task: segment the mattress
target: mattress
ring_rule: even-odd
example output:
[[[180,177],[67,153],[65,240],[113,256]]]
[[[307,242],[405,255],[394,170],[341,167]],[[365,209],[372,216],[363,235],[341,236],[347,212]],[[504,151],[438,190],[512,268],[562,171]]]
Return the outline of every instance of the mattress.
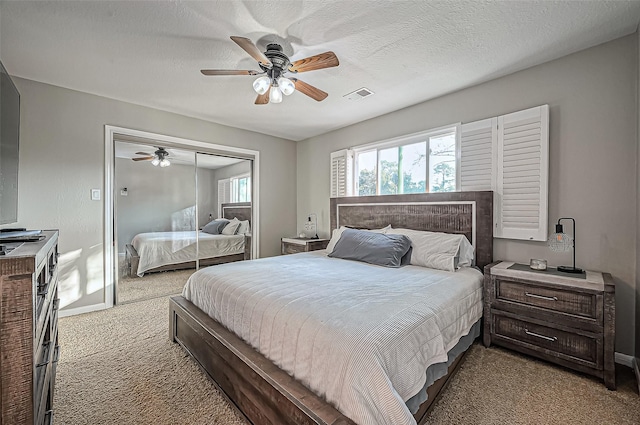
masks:
[[[138,253],[139,259],[137,275],[141,277],[146,271],[162,266],[186,262],[195,261],[197,250],[199,254],[199,259],[211,258],[244,253],[244,235],[212,235],[204,232],[186,231],[177,231],[175,232],[153,232],[136,234],[131,243]],[[198,249],[196,249],[196,233],[198,238]]]
[[[358,262],[327,257],[325,250],[223,265],[198,271],[189,278],[182,295],[211,317],[243,339],[275,364],[333,405],[358,424],[413,425],[415,421],[405,402],[420,392],[427,381],[426,369],[433,364],[447,362],[448,353],[482,316],[482,275],[477,269],[465,268],[452,273],[415,266],[392,269]]]

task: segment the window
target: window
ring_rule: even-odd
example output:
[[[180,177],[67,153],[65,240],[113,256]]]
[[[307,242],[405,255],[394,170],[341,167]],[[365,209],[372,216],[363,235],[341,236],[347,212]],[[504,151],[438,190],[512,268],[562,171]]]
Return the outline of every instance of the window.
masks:
[[[233,177],[230,179],[231,187],[231,198],[230,202],[251,202],[251,181],[250,176],[239,176],[237,177]]]
[[[437,192],[448,192],[456,190],[456,171],[457,131],[456,126],[405,137],[398,141],[390,141],[367,146],[354,149],[355,175],[353,192],[356,196]]]

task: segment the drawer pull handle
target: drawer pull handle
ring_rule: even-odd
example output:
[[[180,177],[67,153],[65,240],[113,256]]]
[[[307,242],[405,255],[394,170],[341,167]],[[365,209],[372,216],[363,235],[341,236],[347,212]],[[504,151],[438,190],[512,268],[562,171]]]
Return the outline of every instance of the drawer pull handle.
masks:
[[[531,332],[527,329],[525,329],[525,334],[543,339],[549,341],[553,342],[557,341],[557,337],[550,337],[532,332]]]
[[[525,292],[525,295],[528,297],[536,298],[551,301],[558,301],[558,298],[554,296],[552,297],[545,296],[534,294],[527,292]]]

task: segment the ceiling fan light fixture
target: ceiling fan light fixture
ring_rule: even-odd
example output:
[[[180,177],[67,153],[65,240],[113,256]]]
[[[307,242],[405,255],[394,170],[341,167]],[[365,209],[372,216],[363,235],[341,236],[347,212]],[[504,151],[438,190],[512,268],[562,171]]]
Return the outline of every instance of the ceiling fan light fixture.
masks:
[[[274,84],[275,85],[272,85],[270,90],[269,99],[270,103],[281,103],[283,99],[283,97],[282,92],[278,86]]]
[[[154,158],[151,162],[152,165],[154,166],[158,166],[160,163],[160,159],[156,157],[157,158]]]
[[[164,158],[159,162],[160,167],[168,167],[170,165],[170,161],[168,159]]]
[[[254,90],[260,95],[262,95],[266,93],[269,88],[271,83],[271,79],[267,76],[261,76],[254,81],[253,86]]]
[[[288,96],[292,94],[295,90],[295,84],[289,79],[285,77],[280,77],[278,80],[278,86],[282,92],[283,94]]]

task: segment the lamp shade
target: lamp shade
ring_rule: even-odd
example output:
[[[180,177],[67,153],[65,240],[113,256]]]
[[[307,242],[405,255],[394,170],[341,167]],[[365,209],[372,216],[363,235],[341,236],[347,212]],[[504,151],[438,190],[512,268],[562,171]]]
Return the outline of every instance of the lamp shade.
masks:
[[[283,94],[288,96],[292,94],[295,90],[295,86],[293,82],[289,79],[284,77],[280,77],[278,80],[278,85]]]
[[[569,235],[561,231],[553,234],[549,237],[548,241],[548,245],[551,250],[555,252],[563,252],[571,250],[573,246],[573,238]]]
[[[260,95],[262,95],[266,93],[269,88],[271,84],[271,79],[267,76],[261,76],[254,81],[253,86],[254,90]]]
[[[277,85],[272,85],[270,92],[269,99],[270,103],[281,103],[283,98],[282,93]]]

